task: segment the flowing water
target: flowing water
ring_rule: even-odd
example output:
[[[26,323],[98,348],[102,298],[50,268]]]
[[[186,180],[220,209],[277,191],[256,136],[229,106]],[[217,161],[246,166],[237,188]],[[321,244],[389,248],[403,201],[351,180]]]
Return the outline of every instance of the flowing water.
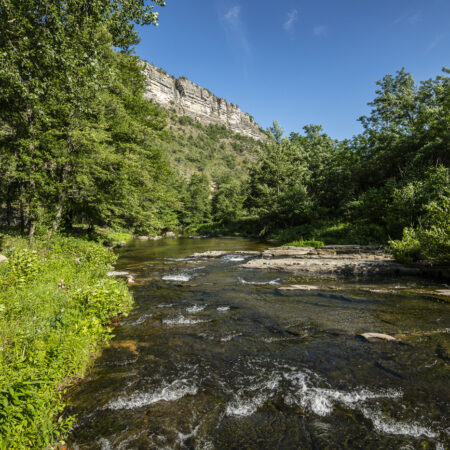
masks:
[[[260,250],[268,246],[257,242],[236,238],[214,239],[169,239],[153,242],[133,242],[123,249],[116,270],[129,270],[138,282],[132,289],[136,302],[135,310],[115,328],[115,338],[99,357],[88,377],[71,395],[68,412],[79,417],[68,442],[71,449],[375,449],[446,449],[449,444],[449,387],[448,378],[450,313],[448,303],[425,294],[419,295],[411,290],[426,286],[426,281],[416,279],[364,280],[307,280],[289,273],[254,271],[239,268],[247,256],[235,254],[216,259],[188,258],[192,253],[210,250]],[[402,342],[368,342],[357,335],[364,332],[403,334]],[[280,291],[280,285],[303,284],[311,281],[324,287],[317,291]]]

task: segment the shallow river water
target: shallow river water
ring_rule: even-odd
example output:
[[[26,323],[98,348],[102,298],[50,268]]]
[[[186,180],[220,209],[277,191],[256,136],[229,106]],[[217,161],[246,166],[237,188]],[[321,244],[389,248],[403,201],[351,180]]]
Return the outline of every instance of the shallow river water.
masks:
[[[89,375],[71,394],[68,414],[77,414],[78,420],[68,442],[71,449],[414,449],[449,449],[449,421],[450,388],[448,380],[450,311],[448,302],[411,290],[431,286],[425,280],[398,278],[379,280],[312,280],[280,272],[253,271],[239,267],[248,256],[230,255],[216,259],[191,259],[189,254],[210,250],[262,250],[268,245],[239,238],[211,239],[170,239],[146,242],[134,241],[123,249],[116,270],[129,270],[138,282],[132,288],[136,303],[134,311],[115,328],[115,338],[99,357]],[[357,335],[366,331],[402,335],[401,342],[368,342]],[[323,286],[319,291],[280,291],[282,285],[307,283]],[[373,293],[368,290],[389,289],[389,293]]]

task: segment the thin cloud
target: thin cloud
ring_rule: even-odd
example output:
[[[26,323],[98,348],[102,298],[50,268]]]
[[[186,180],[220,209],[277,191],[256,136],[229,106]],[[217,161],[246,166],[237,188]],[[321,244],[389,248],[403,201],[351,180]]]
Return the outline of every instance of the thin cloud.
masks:
[[[328,35],[328,27],[324,25],[318,25],[313,28],[313,34],[318,37],[324,37]]]
[[[232,45],[239,48],[243,51],[249,56],[251,52],[251,49],[246,33],[245,27],[243,22],[241,13],[242,9],[240,5],[235,5],[229,9],[223,14],[222,19],[227,36],[228,39],[231,44]]]
[[[240,20],[240,18],[241,6],[237,5],[228,10],[224,17],[229,23],[233,25],[237,25]]]
[[[437,46],[438,46],[445,36],[444,34],[439,34],[441,35],[436,36],[429,44],[427,47],[427,52],[431,51],[432,50]]]
[[[399,17],[394,21],[394,24],[398,24],[402,22],[404,22],[408,23],[413,26],[420,22],[422,18],[422,15],[420,11],[416,11],[416,12],[406,14]]]
[[[288,13],[287,18],[283,25],[284,30],[287,32],[292,32],[294,29],[295,25],[298,20],[298,13],[297,9],[294,9]]]

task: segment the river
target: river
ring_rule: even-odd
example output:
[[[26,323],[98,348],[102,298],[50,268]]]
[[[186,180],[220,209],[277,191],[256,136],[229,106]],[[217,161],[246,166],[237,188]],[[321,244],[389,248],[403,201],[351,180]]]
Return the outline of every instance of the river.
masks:
[[[448,379],[450,313],[448,302],[413,291],[429,284],[420,279],[349,280],[312,280],[281,272],[250,271],[239,267],[250,256],[234,254],[215,259],[189,258],[191,254],[208,250],[262,250],[269,245],[239,238],[206,239],[169,239],[145,242],[133,241],[122,250],[115,270],[130,271],[138,282],[131,288],[136,302],[134,311],[116,327],[111,345],[104,349],[86,378],[71,394],[67,414],[76,414],[78,419],[67,443],[71,449],[449,449],[449,410],[450,390]],[[403,335],[400,342],[369,342],[358,335],[366,331]],[[324,288],[317,291],[282,291],[277,288],[289,284],[305,284],[312,282]]]

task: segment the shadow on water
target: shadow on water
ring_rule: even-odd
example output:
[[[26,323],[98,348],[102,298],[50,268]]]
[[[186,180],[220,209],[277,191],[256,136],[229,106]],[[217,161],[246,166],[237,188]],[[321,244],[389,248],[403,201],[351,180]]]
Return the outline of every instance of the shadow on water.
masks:
[[[188,258],[195,252],[210,250],[263,250],[266,244],[236,238],[170,239],[154,242],[132,242],[122,250],[117,270],[131,271],[138,282],[132,289],[136,302],[135,310],[117,328],[111,346],[105,348],[88,377],[71,395],[68,414],[77,414],[78,421],[69,441],[69,447],[75,449],[214,449],[325,449],[416,448],[445,449],[449,442],[447,416],[450,394],[448,382],[448,333],[450,322],[448,303],[433,301],[410,290],[421,286],[421,280],[393,279],[381,281],[313,281],[325,287],[317,291],[279,291],[279,286],[310,281],[285,273],[256,272],[239,267],[249,256],[237,255],[214,259]],[[358,335],[365,332],[379,332],[400,336],[401,342],[368,342]],[[390,294],[369,292],[372,287],[389,290]]]

